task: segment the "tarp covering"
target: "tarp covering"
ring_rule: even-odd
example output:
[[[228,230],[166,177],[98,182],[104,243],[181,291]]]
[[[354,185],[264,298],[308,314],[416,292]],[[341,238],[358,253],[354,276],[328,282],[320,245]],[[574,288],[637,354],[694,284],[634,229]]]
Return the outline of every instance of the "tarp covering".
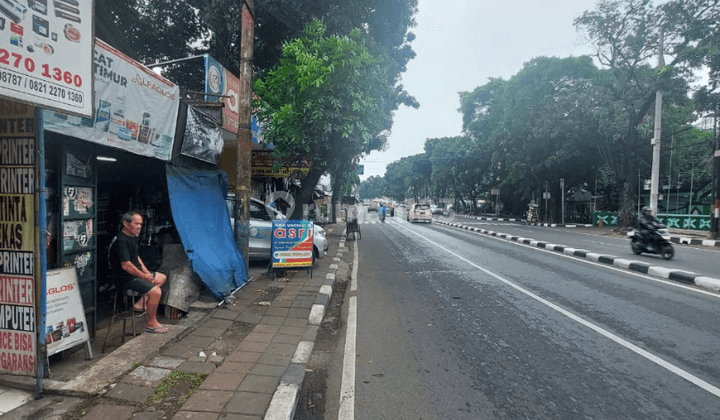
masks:
[[[216,297],[222,299],[246,282],[247,274],[244,260],[235,242],[231,228],[230,219],[224,198],[227,194],[227,181],[225,173],[220,171],[206,171],[175,167],[171,165],[166,165],[166,170],[169,194],[174,221],[188,257],[192,262],[193,269]]]

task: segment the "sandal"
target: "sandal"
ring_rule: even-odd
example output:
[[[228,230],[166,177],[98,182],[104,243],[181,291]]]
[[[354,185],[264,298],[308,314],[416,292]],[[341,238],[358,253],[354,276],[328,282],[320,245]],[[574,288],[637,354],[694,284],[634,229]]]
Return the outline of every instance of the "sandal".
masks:
[[[146,327],[145,326],[144,331],[148,333],[159,334],[164,334],[168,332],[168,328],[163,326],[159,326],[159,327],[152,328]]]

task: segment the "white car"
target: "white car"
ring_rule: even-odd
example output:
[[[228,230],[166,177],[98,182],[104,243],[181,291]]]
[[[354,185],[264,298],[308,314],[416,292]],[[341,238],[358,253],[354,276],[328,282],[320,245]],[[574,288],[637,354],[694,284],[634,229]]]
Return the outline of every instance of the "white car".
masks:
[[[413,204],[408,211],[407,216],[407,221],[412,222],[423,222],[432,223],[432,213],[431,208],[429,204]]]
[[[272,220],[285,220],[286,216],[276,209],[267,205],[260,200],[251,198],[250,207],[249,260],[271,260],[272,238]],[[320,226],[314,223],[313,236],[313,254],[314,258],[319,259],[323,257],[328,248],[328,243],[324,229]],[[227,201],[228,210],[230,215],[231,225],[234,229],[234,196],[228,196]]]

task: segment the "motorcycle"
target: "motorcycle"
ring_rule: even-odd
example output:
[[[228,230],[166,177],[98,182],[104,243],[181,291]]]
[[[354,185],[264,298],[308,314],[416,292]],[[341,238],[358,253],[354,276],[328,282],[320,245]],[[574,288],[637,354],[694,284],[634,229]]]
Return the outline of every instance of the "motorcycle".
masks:
[[[386,216],[385,212],[382,212],[380,215],[380,219],[383,223],[385,222],[385,218]]]
[[[660,254],[664,260],[670,260],[674,255],[674,249],[671,242],[668,228],[664,225],[656,223],[654,231],[649,232],[649,238],[643,237],[638,230],[635,229],[629,233],[631,240],[631,247],[634,254],[638,255],[643,253]]]

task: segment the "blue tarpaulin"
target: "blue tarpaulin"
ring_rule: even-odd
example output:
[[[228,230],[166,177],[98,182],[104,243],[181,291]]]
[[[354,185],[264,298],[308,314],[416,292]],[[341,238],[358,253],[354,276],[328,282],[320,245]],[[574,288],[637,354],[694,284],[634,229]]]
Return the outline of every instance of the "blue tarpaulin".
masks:
[[[193,269],[216,297],[222,299],[246,282],[247,274],[245,262],[235,242],[225,201],[228,186],[225,173],[221,171],[209,171],[189,169],[166,165],[168,188],[174,222],[188,257],[192,262]]]

